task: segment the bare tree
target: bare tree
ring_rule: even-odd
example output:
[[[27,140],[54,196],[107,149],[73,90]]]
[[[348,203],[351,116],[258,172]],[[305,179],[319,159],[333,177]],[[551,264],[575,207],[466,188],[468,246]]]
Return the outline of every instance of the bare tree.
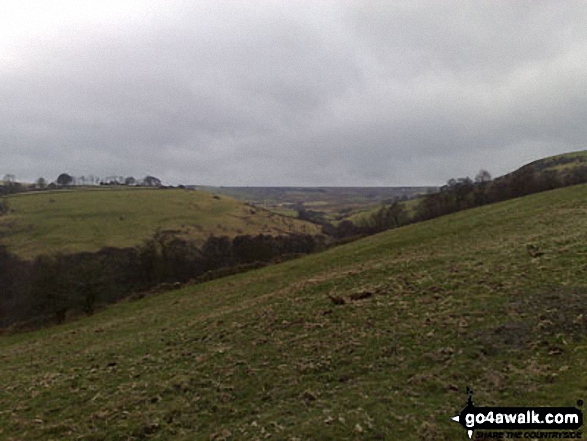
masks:
[[[491,174],[486,170],[485,169],[481,169],[477,175],[476,174],[475,181],[477,183],[483,183],[488,182],[492,180]]]
[[[42,189],[43,189],[46,187],[47,183],[44,177],[39,177],[36,182],[36,187]]]

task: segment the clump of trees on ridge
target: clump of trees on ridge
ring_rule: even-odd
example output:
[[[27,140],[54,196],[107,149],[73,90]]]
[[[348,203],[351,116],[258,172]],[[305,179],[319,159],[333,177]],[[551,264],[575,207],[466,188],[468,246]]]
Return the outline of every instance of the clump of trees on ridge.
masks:
[[[34,184],[25,184],[18,182],[13,174],[6,174],[0,184],[0,195],[8,195],[28,191],[52,189],[67,188],[73,186],[134,186],[163,187],[162,182],[159,178],[148,175],[141,179],[136,179],[131,176],[127,177],[121,176],[108,176],[101,178],[93,175],[76,177],[66,173],[61,173],[54,182],[49,182],[43,177],[38,178]]]
[[[559,171],[553,169],[543,170],[547,167],[543,164],[529,164],[512,173],[493,180],[487,179],[489,175],[484,172],[485,179],[480,179],[480,175],[473,181],[469,178],[452,179],[436,193],[425,196],[421,201],[415,214],[411,221],[415,222],[429,219],[470,208],[476,207],[567,186],[575,185],[587,182],[587,166],[576,166],[569,170]]]
[[[409,214],[400,201],[384,205],[375,213],[356,223],[345,220],[335,226],[322,221],[324,233],[339,240],[347,240],[376,233],[408,224],[427,220],[459,211],[553,189],[587,182],[587,165],[580,165],[560,171],[550,168],[568,162],[586,162],[584,157],[559,157],[527,165],[512,173],[492,180],[490,173],[483,169],[478,173],[474,180],[468,177],[449,180],[439,191],[421,197],[413,213]]]

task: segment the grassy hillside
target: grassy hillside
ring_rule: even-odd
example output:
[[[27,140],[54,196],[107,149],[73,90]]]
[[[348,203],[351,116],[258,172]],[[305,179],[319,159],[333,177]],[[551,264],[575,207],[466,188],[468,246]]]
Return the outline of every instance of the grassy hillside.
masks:
[[[541,172],[552,170],[565,173],[573,170],[574,168],[587,165],[587,151],[577,151],[553,156],[541,159],[530,163],[513,172],[513,174],[528,167],[532,167],[536,171],[540,173]]]
[[[342,220],[348,220],[354,223],[359,225],[363,222],[368,220],[372,216],[381,208],[381,204],[368,210],[360,212],[355,213],[348,217]],[[399,202],[404,208],[407,214],[411,217],[416,213],[417,207],[421,200],[421,198],[415,198],[404,201]]]
[[[264,269],[120,305],[81,321],[32,333],[0,338],[0,439],[158,439],[203,440],[280,439],[285,440],[336,439],[466,440],[463,429],[449,419],[465,406],[465,386],[474,388],[476,405],[574,406],[577,400],[587,398],[587,186],[576,186],[508,201],[397,229],[325,252]],[[336,306],[328,295],[344,298],[345,304]]]
[[[315,225],[279,216],[264,210],[250,207],[230,198],[192,190],[170,189],[96,189],[89,190],[57,191],[19,194],[5,198],[11,210],[9,214],[0,217],[0,243],[8,245],[9,249],[24,257],[31,258],[38,254],[59,251],[66,252],[93,251],[106,246],[120,247],[133,246],[152,236],[156,230],[172,231],[181,236],[197,240],[205,239],[208,235],[267,234],[283,234],[295,232],[319,233]]]

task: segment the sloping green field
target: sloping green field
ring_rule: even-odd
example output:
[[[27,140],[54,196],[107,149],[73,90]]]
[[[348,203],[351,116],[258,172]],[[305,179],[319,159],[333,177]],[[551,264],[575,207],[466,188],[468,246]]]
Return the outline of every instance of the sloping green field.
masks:
[[[119,247],[134,246],[151,237],[157,230],[171,231],[180,236],[195,240],[203,240],[210,235],[267,234],[279,235],[293,232],[315,234],[319,232],[315,225],[274,214],[267,211],[251,207],[230,198],[192,190],[170,189],[97,189],[26,193],[5,198],[11,210],[9,214],[0,217],[0,243],[8,246],[10,250],[26,258],[57,251],[64,252],[94,251],[106,246]]]
[[[112,307],[92,317],[50,329],[0,338],[0,438],[10,440],[126,440],[130,439],[233,440],[275,439],[280,440],[467,440],[464,430],[449,419],[460,411],[466,402],[465,386],[473,388],[478,406],[575,406],[587,393],[587,185],[557,190],[463,212],[395,230],[294,261]]]
[[[360,222],[368,221],[369,218],[377,213],[381,209],[382,205],[380,205],[368,210],[364,211],[355,213],[348,217],[344,219],[352,222],[359,225],[362,223]],[[421,198],[416,198],[408,200],[399,202],[405,210],[408,216],[413,217],[417,210],[418,205],[421,201]]]
[[[587,151],[579,151],[575,152],[571,152],[544,158],[530,163],[528,166],[532,166],[536,171],[542,172],[550,170],[554,170],[560,172],[568,172],[573,170],[574,168],[587,165]]]

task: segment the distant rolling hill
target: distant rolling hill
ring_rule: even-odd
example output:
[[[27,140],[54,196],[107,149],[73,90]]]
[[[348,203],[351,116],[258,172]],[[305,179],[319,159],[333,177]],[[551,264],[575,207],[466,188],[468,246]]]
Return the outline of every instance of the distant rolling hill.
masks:
[[[123,247],[134,246],[151,237],[157,231],[168,231],[187,239],[202,241],[210,235],[267,234],[275,235],[294,233],[319,234],[319,228],[313,224],[281,216],[262,209],[252,207],[228,197],[193,190],[177,189],[138,189],[82,189],[24,193],[6,197],[10,210],[8,214],[0,216],[0,243],[19,255],[28,258],[44,253],[63,252],[95,251],[103,247]]]
[[[335,221],[344,218],[354,213],[370,209],[374,206],[386,201],[402,198],[409,198],[432,191],[438,190],[436,187],[195,187],[200,189],[226,195],[264,207],[271,209],[272,211],[292,216],[296,216],[300,208],[317,212],[323,214],[324,220]]]
[[[105,439],[252,440],[256,439],[445,440],[467,439],[463,428],[449,419],[462,409],[467,399],[465,388],[472,387],[476,406],[573,406],[587,395],[587,185],[581,185],[510,200],[399,228],[301,259],[115,306],[79,321],[36,332],[0,337],[0,437],[7,439]]]

